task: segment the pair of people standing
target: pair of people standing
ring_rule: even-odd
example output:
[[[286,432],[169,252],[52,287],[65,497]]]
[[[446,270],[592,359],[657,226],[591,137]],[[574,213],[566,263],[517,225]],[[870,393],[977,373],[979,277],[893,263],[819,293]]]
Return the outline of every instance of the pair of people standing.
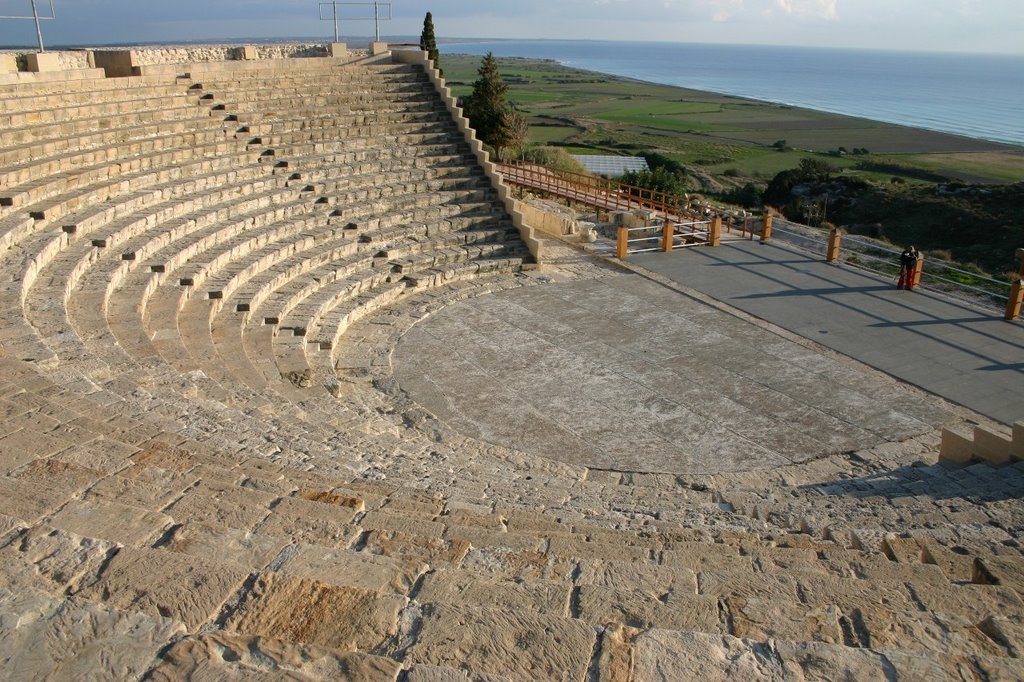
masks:
[[[919,257],[915,247],[911,245],[904,250],[899,256],[900,266],[897,287],[900,289],[913,290],[915,283],[915,275],[918,263]]]

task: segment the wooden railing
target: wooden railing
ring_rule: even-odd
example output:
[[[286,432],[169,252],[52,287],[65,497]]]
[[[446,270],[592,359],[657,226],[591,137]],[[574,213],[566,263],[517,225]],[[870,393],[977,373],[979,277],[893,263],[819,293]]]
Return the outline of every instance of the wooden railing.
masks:
[[[697,245],[717,246],[720,241],[727,239],[771,239],[771,216],[760,219],[747,215],[745,211],[733,212],[720,211],[703,204],[693,204],[687,195],[676,195],[622,183],[611,179],[523,162],[510,162],[497,165],[505,183],[558,197],[606,211],[648,212],[646,225],[620,228],[617,242],[617,254],[620,258],[632,253],[660,250],[665,251]]]
[[[700,218],[699,212],[692,209],[688,198],[684,195],[675,195],[630,185],[601,177],[522,162],[511,162],[498,164],[498,171],[507,183],[550,194],[608,211],[623,211],[650,210],[655,218],[677,222]],[[705,218],[711,218],[709,210]]]

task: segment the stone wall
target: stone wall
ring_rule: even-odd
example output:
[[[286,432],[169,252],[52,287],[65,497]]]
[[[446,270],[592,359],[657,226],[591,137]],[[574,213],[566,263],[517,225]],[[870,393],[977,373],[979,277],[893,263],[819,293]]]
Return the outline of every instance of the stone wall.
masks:
[[[576,234],[579,229],[576,219],[569,215],[557,213],[552,210],[546,210],[544,206],[540,206],[520,201],[516,203],[516,208],[522,213],[527,224],[542,232],[562,236]]]
[[[208,45],[124,46],[91,49],[87,48],[70,50],[48,51],[47,55],[56,55],[60,70],[86,69],[95,67],[94,52],[132,52],[134,66],[186,63],[228,61],[243,59],[244,44],[206,44]],[[329,57],[330,43],[306,43],[255,44],[256,59]],[[35,54],[35,50],[20,49],[16,50],[0,50],[0,57],[12,55],[16,58],[18,71],[29,71],[27,60],[29,54]],[[368,50],[349,50],[349,56],[356,57],[368,55]]]
[[[89,58],[90,50],[81,50],[55,51],[48,51],[47,54],[55,55],[60,69],[62,70],[83,69],[90,68]],[[13,55],[16,60],[18,71],[28,71],[28,55],[37,53],[35,50],[0,50],[0,56],[4,56]]]

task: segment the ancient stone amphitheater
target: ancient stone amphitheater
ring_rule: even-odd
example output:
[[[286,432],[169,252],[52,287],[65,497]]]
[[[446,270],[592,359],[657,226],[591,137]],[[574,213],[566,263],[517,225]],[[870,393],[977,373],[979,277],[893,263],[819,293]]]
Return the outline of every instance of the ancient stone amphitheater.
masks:
[[[1024,564],[1019,543],[1023,465],[938,463],[939,427],[981,418],[709,300],[598,261],[557,241],[535,239],[419,52],[362,59],[328,58],[198,63],[136,69],[137,76],[106,78],[96,69],[0,77],[0,267],[6,322],[0,335],[0,666],[6,679],[81,679],[626,680],[744,679],[992,680],[1024,677]],[[531,338],[587,340],[609,330],[623,339],[603,355],[538,353]],[[660,397],[603,389],[614,379],[601,357],[665,387]],[[532,391],[558,398],[528,414],[518,398]],[[658,352],[685,334],[692,355]]]

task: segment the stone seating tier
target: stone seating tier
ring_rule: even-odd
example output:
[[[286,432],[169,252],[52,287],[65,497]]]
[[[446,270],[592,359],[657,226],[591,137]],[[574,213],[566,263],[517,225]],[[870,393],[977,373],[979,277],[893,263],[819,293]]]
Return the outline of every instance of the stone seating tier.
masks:
[[[151,81],[132,79],[105,79],[93,81],[84,81],[78,86],[62,89],[61,85],[69,86],[69,84],[52,83],[33,85],[5,86],[4,91],[7,96],[0,103],[0,117],[59,109],[73,101],[85,99],[96,104],[106,101],[140,101],[167,96],[180,97],[183,93],[180,85],[163,80]],[[187,97],[192,94],[184,92]]]
[[[13,132],[24,129],[31,130],[37,126],[68,122],[74,120],[96,118],[102,120],[110,117],[158,108],[172,109],[195,103],[195,97],[179,89],[159,88],[139,91],[117,92],[102,101],[97,101],[91,97],[89,102],[67,98],[59,102],[50,102],[50,98],[32,99],[31,103],[23,101],[15,103],[15,106],[40,106],[45,108],[16,110],[6,107],[0,115],[0,123]],[[122,97],[114,97],[119,93]]]
[[[138,126],[127,131],[122,129],[84,134],[78,137],[67,137],[48,141],[40,145],[25,145],[0,151],[4,163],[2,188],[55,173],[72,171],[81,166],[93,165],[100,162],[127,159],[125,152],[135,155],[165,149],[181,149],[228,137],[228,131],[221,125],[204,116],[194,119],[186,119]]]

